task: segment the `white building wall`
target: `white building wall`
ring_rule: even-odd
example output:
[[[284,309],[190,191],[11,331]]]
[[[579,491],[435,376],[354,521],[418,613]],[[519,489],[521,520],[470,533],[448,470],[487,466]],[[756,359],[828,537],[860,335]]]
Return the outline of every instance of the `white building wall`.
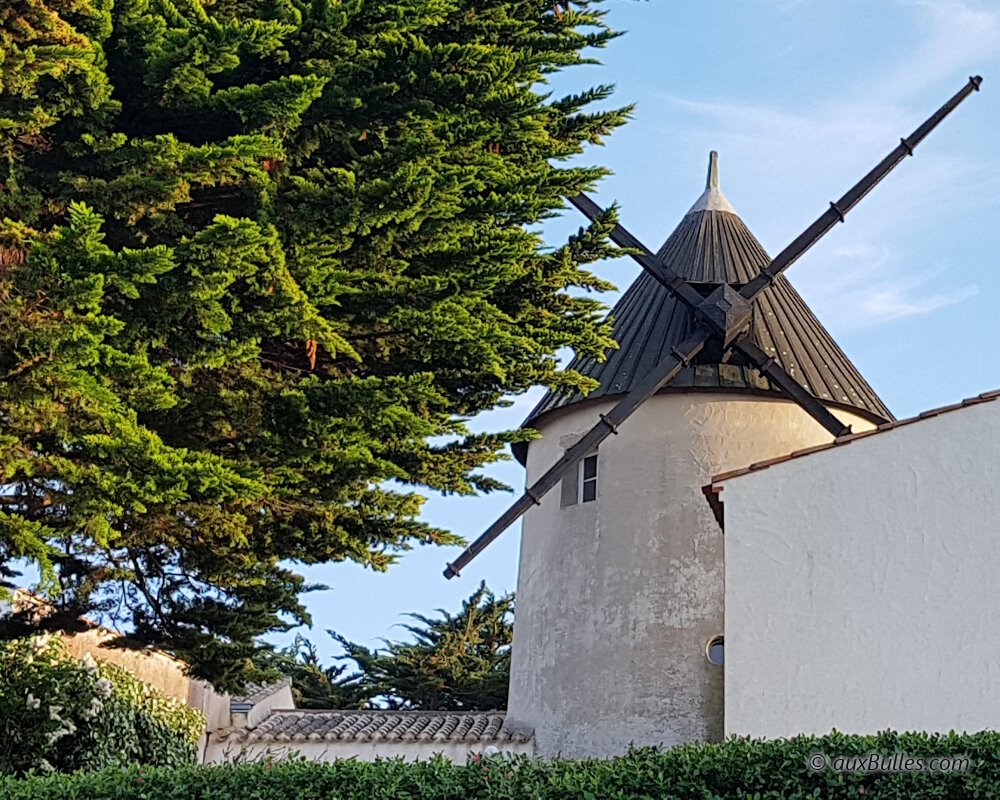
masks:
[[[1000,728],[1000,512],[1000,400],[949,412],[723,482],[726,573],[726,734],[771,737],[830,732],[865,733],[888,729],[948,732]]]
[[[723,632],[723,537],[700,489],[715,473],[830,440],[830,435],[796,405],[784,401],[729,393],[679,393],[654,396],[613,436],[600,445],[598,501],[561,508],[558,488],[525,516],[521,549],[510,696],[505,726],[514,731],[533,732],[539,755],[576,757],[620,754],[631,744],[666,744],[723,737],[723,671],[706,660],[705,647],[710,638]],[[534,481],[613,404],[595,401],[548,415],[538,426],[544,437],[529,444],[526,481]],[[836,411],[856,431],[872,427],[857,417]]]
[[[499,742],[495,743],[450,741],[410,741],[404,742],[382,741],[319,741],[263,742],[241,743],[233,741],[219,741],[211,736],[204,758],[204,764],[244,763],[271,760],[281,761],[292,757],[304,757],[313,762],[331,762],[343,759],[354,759],[367,762],[383,759],[401,758],[406,761],[429,760],[436,755],[442,755],[455,763],[464,764],[474,755],[515,754],[534,755],[532,742]]]

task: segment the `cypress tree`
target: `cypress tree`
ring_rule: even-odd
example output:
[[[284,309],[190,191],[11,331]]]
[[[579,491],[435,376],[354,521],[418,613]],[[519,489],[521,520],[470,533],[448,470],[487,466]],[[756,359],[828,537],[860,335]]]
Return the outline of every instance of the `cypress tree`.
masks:
[[[357,671],[337,675],[331,694],[333,701],[360,695],[369,703],[396,709],[437,710],[494,710],[507,708],[513,628],[514,598],[512,594],[496,597],[483,583],[463,604],[460,612],[453,614],[439,608],[437,618],[416,614],[408,615],[417,622],[403,627],[414,637],[412,642],[384,642],[384,648],[372,650],[331,632],[344,649],[347,658],[357,663]]]
[[[564,206],[563,198],[595,184],[605,170],[566,162],[624,122],[628,109],[601,110],[611,88],[601,85],[561,99],[545,93],[545,76],[581,63],[613,37],[596,0],[567,3],[502,0],[15,0],[0,11],[0,567],[9,581],[18,560],[34,562],[63,617],[96,610],[117,619],[135,640],[168,649],[191,662],[195,673],[226,688],[245,678],[257,636],[308,619],[298,597],[307,587],[288,565],[352,560],[380,570],[415,543],[455,543],[456,535],[420,521],[421,490],[467,494],[504,488],[478,471],[526,432],[469,433],[464,420],[534,385],[589,387],[586,378],[556,369],[559,347],[598,357],[613,343],[598,301],[578,291],[609,289],[586,266],[609,255],[610,215],[547,248],[536,227]]]
[[[315,644],[299,635],[290,648],[261,654],[254,661],[270,677],[278,676],[290,678],[297,708],[325,709],[380,708],[419,710],[494,710],[507,708],[513,633],[514,594],[498,597],[482,583],[455,614],[438,608],[438,617],[408,614],[416,623],[403,626],[411,635],[412,641],[383,641],[383,648],[369,649],[328,630],[345,652],[335,664],[323,667]]]

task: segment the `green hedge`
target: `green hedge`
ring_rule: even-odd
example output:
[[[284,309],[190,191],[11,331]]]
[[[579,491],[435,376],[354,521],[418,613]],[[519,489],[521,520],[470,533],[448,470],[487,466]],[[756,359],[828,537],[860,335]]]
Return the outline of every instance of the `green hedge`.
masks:
[[[111,800],[167,799],[206,800],[552,800],[620,798],[877,798],[884,800],[909,800],[915,798],[1000,798],[1000,733],[936,736],[885,733],[870,737],[829,736],[788,741],[730,741],[720,744],[691,744],[660,752],[646,747],[617,759],[578,761],[493,757],[456,766],[442,759],[414,764],[395,761],[364,763],[349,761],[321,765],[301,761],[254,765],[113,770],[0,782],[2,800]],[[807,762],[817,751],[831,756],[861,757],[877,751],[887,757],[897,753],[914,757],[965,756],[970,762],[968,771],[951,773],[855,774],[832,770],[813,771]]]

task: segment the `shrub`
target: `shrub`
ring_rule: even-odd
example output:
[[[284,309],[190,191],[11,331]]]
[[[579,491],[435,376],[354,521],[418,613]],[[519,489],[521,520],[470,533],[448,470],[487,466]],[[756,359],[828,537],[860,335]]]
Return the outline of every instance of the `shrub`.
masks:
[[[89,655],[79,661],[68,653],[60,637],[43,635],[0,643],[0,717],[3,733],[0,742],[0,773],[22,775],[31,770],[44,773],[140,764],[178,766],[195,761],[198,740],[205,723],[201,713],[148,687],[128,671],[116,665],[96,661]]]
[[[875,736],[846,736],[836,733],[820,738],[803,737],[792,741],[745,741],[732,739],[720,744],[689,744],[662,751],[643,747],[617,759],[573,761],[491,757],[456,766],[443,759],[408,764],[398,760],[363,763],[352,760],[323,765],[301,761],[230,766],[107,770],[88,774],[44,776],[21,781],[0,779],[0,796],[5,800],[112,800],[179,798],[186,800],[421,800],[581,800],[674,798],[716,800],[724,798],[805,798],[905,800],[912,798],[994,798],[1000,796],[1000,734],[989,732],[965,736],[886,733]],[[966,756],[970,761],[966,772],[865,773],[809,768],[809,758],[817,753],[833,756],[865,756],[874,752],[889,756],[898,752],[920,758]]]

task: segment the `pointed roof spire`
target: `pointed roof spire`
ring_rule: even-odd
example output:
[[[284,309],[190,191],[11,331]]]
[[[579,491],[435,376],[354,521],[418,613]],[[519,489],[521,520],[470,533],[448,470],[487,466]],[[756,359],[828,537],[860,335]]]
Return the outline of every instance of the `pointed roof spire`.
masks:
[[[720,185],[718,171],[718,152],[713,150],[709,155],[709,165],[706,183],[706,191],[711,189],[720,190]]]
[[[718,152],[713,150],[709,156],[709,164],[705,191],[687,213],[692,213],[706,211],[721,211],[735,214],[736,211],[721,191],[718,170]]]

